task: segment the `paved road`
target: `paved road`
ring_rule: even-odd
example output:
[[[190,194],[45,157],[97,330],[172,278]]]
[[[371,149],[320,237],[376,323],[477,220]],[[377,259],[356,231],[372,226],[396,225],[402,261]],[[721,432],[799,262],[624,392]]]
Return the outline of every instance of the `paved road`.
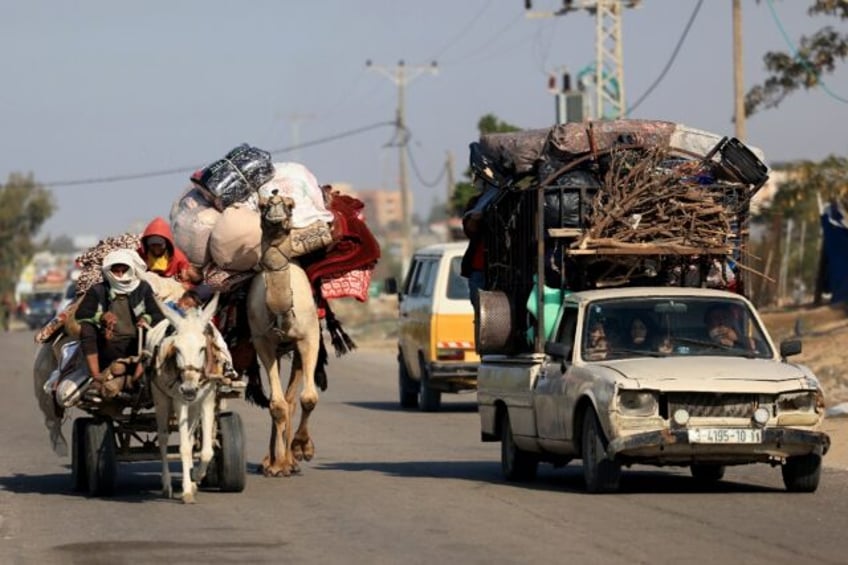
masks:
[[[498,443],[481,443],[474,396],[445,397],[444,411],[433,415],[399,410],[396,403],[396,371],[391,351],[362,350],[330,362],[330,389],[321,397],[312,428],[318,453],[298,477],[271,479],[250,473],[244,493],[201,492],[194,507],[158,497],[158,463],[122,464],[116,497],[94,500],[70,491],[69,460],[53,456],[32,395],[30,365],[34,349],[28,331],[0,335],[3,389],[0,406],[0,564],[57,563],[84,564],[205,563],[429,563],[711,563],[847,563],[848,472],[827,468],[817,494],[785,494],[778,470],[764,466],[730,469],[724,482],[712,489],[699,491],[685,472],[638,468],[625,472],[620,495],[584,495],[581,474],[576,464],[557,471],[543,465],[538,482],[531,485],[509,485],[500,479]],[[238,402],[234,407],[245,419],[250,469],[254,469],[264,453],[269,425],[265,412]]]

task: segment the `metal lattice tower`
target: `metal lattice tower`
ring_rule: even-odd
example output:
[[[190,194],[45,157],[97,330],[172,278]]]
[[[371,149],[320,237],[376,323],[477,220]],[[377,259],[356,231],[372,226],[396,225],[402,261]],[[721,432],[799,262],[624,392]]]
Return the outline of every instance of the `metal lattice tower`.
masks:
[[[624,84],[623,46],[622,37],[622,16],[623,8],[632,8],[638,6],[642,0],[563,0],[563,8],[551,13],[530,12],[527,17],[540,17],[564,15],[577,10],[585,10],[596,17],[596,44],[595,48],[596,58],[594,65],[594,85],[595,90],[591,113],[594,119],[624,117],[627,111]]]

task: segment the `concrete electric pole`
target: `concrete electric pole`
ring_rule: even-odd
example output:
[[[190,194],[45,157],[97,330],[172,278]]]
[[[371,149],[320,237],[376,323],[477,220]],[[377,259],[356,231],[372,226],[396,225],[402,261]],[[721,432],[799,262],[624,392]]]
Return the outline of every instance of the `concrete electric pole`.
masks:
[[[607,118],[612,119],[625,117],[627,111],[624,84],[622,28],[621,9],[637,7],[642,0],[563,0],[563,7],[553,12],[532,12],[532,0],[524,0],[528,18],[559,16],[578,10],[585,10],[594,15],[596,20],[596,56],[594,78],[595,97],[592,113],[595,119]]]
[[[734,107],[735,137],[744,143],[746,136],[746,120],[744,100],[743,48],[742,33],[742,13],[741,0],[733,0],[732,5],[733,33],[733,58],[734,80]]]
[[[429,65],[415,66],[407,66],[402,59],[394,68],[375,65],[368,59],[365,66],[382,74],[391,80],[398,87],[398,101],[396,113],[396,128],[393,140],[390,144],[398,147],[399,167],[399,184],[401,192],[401,199],[403,224],[402,231],[401,260],[402,272],[406,272],[411,254],[411,207],[412,199],[409,191],[406,158],[406,154],[409,135],[406,127],[405,112],[405,91],[406,85],[419,76],[426,72],[437,74],[438,67],[435,61]]]

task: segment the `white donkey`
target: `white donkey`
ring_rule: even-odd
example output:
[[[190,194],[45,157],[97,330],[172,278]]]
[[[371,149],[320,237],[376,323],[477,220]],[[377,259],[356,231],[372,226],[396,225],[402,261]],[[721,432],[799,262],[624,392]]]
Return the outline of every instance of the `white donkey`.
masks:
[[[213,357],[214,342],[209,331],[209,324],[217,306],[219,296],[217,293],[203,309],[190,309],[183,315],[164,305],[159,305],[167,320],[162,322],[149,332],[147,350],[154,353],[152,387],[153,399],[155,403],[158,439],[162,461],[162,478],[163,496],[170,498],[174,495],[167,458],[170,416],[176,415],[179,432],[179,450],[182,467],[182,502],[193,503],[198,484],[204,477],[213,455],[216,380],[210,378],[209,368]],[[201,426],[201,446],[199,467],[192,477],[194,433],[199,422]],[[164,336],[169,323],[176,329],[172,335]]]

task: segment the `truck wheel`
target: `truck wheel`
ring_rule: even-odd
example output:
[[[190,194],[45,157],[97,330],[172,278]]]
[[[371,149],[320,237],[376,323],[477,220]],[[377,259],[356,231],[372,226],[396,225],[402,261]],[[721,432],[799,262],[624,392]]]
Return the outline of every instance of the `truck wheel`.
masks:
[[[717,464],[691,464],[690,471],[693,478],[700,482],[707,483],[712,483],[720,481],[724,477],[725,471],[725,466]]]
[[[401,408],[418,408],[418,389],[415,382],[410,377],[404,360],[400,352],[398,355],[398,377],[399,399]]]
[[[582,453],[583,469],[586,491],[590,493],[603,493],[614,492],[618,489],[621,472],[620,464],[606,457],[607,442],[597,417],[592,409],[587,409],[584,415],[582,435]]]
[[[821,473],[821,465],[822,459],[820,454],[813,453],[801,456],[788,457],[781,469],[784,484],[788,492],[815,492],[819,484]]]
[[[508,413],[505,409],[502,415],[500,424],[501,430],[501,460],[502,472],[506,480],[514,482],[526,482],[534,480],[537,473],[538,463],[538,459],[532,454],[522,450],[516,446],[510,424]]]
[[[111,496],[115,490],[117,475],[117,463],[115,451],[115,445],[114,430],[111,422],[105,421],[92,421],[84,426],[85,464],[87,479],[87,488],[89,496]]]
[[[216,456],[218,462],[218,486],[222,492],[243,492],[246,482],[246,467],[243,425],[239,414],[234,412],[220,414],[218,422],[221,450]]]
[[[425,364],[421,361],[421,376],[419,396],[419,406],[422,412],[435,412],[439,411],[441,403],[441,391],[432,388],[429,379],[429,372]]]
[[[88,416],[74,419],[72,430],[71,447],[72,463],[71,461],[72,479],[72,489],[76,492],[85,492],[88,488],[88,479],[86,465],[86,446],[85,441],[86,427],[94,420]]]

